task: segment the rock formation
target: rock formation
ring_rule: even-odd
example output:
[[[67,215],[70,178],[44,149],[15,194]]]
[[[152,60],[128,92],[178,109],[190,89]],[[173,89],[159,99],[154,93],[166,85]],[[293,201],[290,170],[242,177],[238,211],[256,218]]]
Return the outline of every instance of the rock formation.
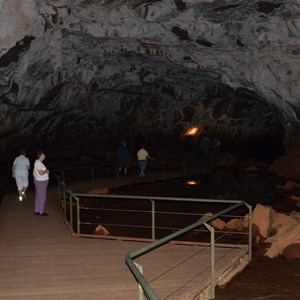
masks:
[[[299,115],[300,82],[299,69],[300,47],[299,43],[300,33],[299,1],[210,0],[46,0],[0,0],[0,152],[3,158],[12,147],[25,146],[34,148],[40,146],[64,149],[68,147],[87,148],[96,145],[109,146],[120,141],[123,136],[137,144],[141,138],[147,141],[173,143],[192,125],[198,126],[208,134],[218,136],[224,141],[263,141],[267,144],[275,145],[291,133],[298,123]]]
[[[286,255],[287,258],[299,258],[299,252],[293,251],[300,248],[300,212],[293,212],[289,215],[278,213],[270,207],[266,207],[259,204],[255,208],[253,212],[253,235],[259,238],[263,238],[264,242],[270,245],[267,250],[265,254],[267,257],[272,258],[276,257],[280,255]]]

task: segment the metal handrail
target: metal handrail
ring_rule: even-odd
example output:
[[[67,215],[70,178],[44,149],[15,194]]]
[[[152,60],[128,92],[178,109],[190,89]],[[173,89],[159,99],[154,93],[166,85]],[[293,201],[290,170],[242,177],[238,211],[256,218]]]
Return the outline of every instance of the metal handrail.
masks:
[[[188,198],[170,197],[147,196],[136,196],[132,195],[128,196],[124,195],[114,195],[92,194],[76,193],[73,194],[79,198],[96,198],[113,199],[136,200],[147,200],[151,202],[152,226],[152,240],[156,239],[155,238],[155,231],[154,233],[155,225],[155,201],[171,202],[182,202],[182,201],[199,203],[222,204],[241,204],[247,207],[250,215],[251,206],[243,201],[239,200],[233,200],[211,199]],[[229,210],[231,211],[235,209]]]
[[[109,163],[104,163],[92,165],[85,165],[73,167],[71,167],[60,169],[56,169],[52,171],[55,175],[57,179],[58,174],[61,174],[62,178],[62,181],[65,182],[65,173],[71,171],[79,170],[83,170],[86,169],[91,171],[91,178],[94,183],[95,179],[95,169],[101,167],[113,166],[114,168],[115,174],[118,175],[118,165],[116,162],[113,162]]]
[[[249,205],[242,201],[209,217],[204,220],[201,220],[182,229],[148,245],[126,255],[125,260],[126,263],[136,279],[139,285],[143,289],[144,293],[149,300],[160,300],[156,294],[147,281],[138,267],[134,260],[135,259],[150,252],[179,237],[203,225],[209,228],[207,223],[211,222],[220,216],[225,214],[235,209],[244,205],[249,209],[249,240],[248,257],[248,261],[251,261],[252,257],[252,247],[251,240],[252,232],[250,224],[252,223],[252,209]],[[212,291],[211,295],[214,299],[214,275],[213,277],[214,269],[214,262],[211,262],[212,273],[211,286]],[[212,234],[211,239],[211,243],[213,247],[214,244],[214,238]]]
[[[59,182],[58,186],[59,192],[62,188],[63,192],[63,194],[65,218],[67,219],[66,212],[66,199],[68,195],[69,197],[69,201],[70,221],[70,225],[73,230],[74,219],[73,218],[73,211],[72,207],[73,203],[73,199],[74,199],[76,203],[77,217],[77,233],[76,233],[79,237],[80,233],[80,203],[79,199],[72,191],[67,188],[64,182]],[[60,201],[60,198],[58,198],[58,201]]]
[[[88,198],[104,198],[134,200],[150,200],[152,209],[152,241],[155,237],[155,205],[155,201],[188,201],[202,203],[211,203],[232,204],[230,207],[226,208],[211,216],[192,224],[150,244],[126,255],[125,260],[128,267],[138,282],[139,287],[149,300],[160,300],[143,275],[143,267],[137,264],[134,260],[160,247],[185,234],[202,226],[205,226],[211,233],[211,280],[210,297],[214,299],[215,289],[214,279],[215,267],[215,256],[214,252],[215,238],[214,228],[208,224],[212,221],[240,207],[244,206],[249,210],[248,243],[248,261],[252,261],[252,210],[251,206],[243,201],[235,200],[206,199],[186,198],[173,198],[161,197],[139,196],[109,195],[95,195],[91,194],[73,193],[77,200],[83,197]],[[77,233],[80,237],[80,225],[79,202],[77,202]],[[140,290],[140,299],[144,299]]]
[[[66,209],[66,197],[69,196],[70,212],[70,223],[72,229],[74,224],[73,215],[73,211],[72,207],[73,203],[73,198],[76,202],[77,218],[77,236],[80,236],[80,197],[91,198],[106,198],[134,200],[150,200],[151,204],[152,222],[152,240],[155,240],[155,201],[184,201],[208,203],[231,204],[231,206],[205,219],[192,224],[150,244],[126,255],[125,260],[128,267],[138,282],[140,299],[143,299],[144,295],[151,300],[159,300],[159,299],[143,275],[143,268],[134,261],[137,258],[144,255],[185,234],[202,226],[205,226],[211,233],[211,272],[211,297],[214,298],[214,241],[214,230],[208,223],[223,215],[236,209],[242,206],[246,206],[249,212],[249,224],[248,228],[249,232],[248,245],[248,261],[252,261],[252,207],[243,201],[237,200],[204,199],[192,198],[177,198],[149,196],[135,196],[113,195],[96,195],[90,194],[74,193],[67,188],[59,175],[54,174],[58,180],[59,202],[61,190],[63,191],[64,207]],[[64,180],[64,173],[62,172],[62,176]]]
[[[118,167],[118,161],[113,161],[111,162],[106,162],[98,164],[74,166],[75,167],[70,167],[58,169],[54,169],[52,172],[56,174],[56,175],[61,174],[63,180],[65,183],[65,173],[71,171],[89,169],[87,170],[91,170],[91,179],[94,183],[95,177],[95,169],[100,167],[113,166],[115,174],[119,176]],[[149,167],[146,167],[151,169],[151,166],[162,166],[163,172],[167,171],[166,164],[176,161],[178,163],[177,170],[182,170],[182,176],[187,176],[187,164],[190,160],[190,162],[195,162],[195,159],[199,159],[199,157],[194,157],[188,158],[186,157],[178,162],[178,159],[156,159],[153,161],[149,161]],[[189,175],[195,174],[195,172],[199,173],[199,168],[192,166],[194,167],[190,166],[191,171],[194,171]],[[129,163],[135,165],[137,169],[138,174],[138,160],[130,160]],[[170,170],[174,171],[174,167],[170,167]],[[207,162],[202,162],[205,163]]]

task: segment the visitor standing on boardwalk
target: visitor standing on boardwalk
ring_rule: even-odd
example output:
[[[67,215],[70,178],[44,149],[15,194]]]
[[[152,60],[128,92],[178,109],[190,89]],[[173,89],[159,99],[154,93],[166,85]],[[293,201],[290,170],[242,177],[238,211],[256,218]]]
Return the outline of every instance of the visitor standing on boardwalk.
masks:
[[[28,180],[28,171],[30,168],[30,162],[28,158],[26,156],[26,152],[25,148],[20,150],[20,155],[16,157],[13,163],[12,170],[12,175],[15,179],[19,194],[19,201],[23,201],[23,197],[26,198],[26,193],[28,186],[29,181]]]
[[[117,150],[118,160],[119,167],[118,171],[119,173],[123,171],[124,175],[127,175],[127,172],[129,164],[129,152],[128,150],[126,141],[122,141]]]
[[[149,159],[153,160],[154,158],[150,157],[148,153],[144,146],[142,146],[140,150],[137,153],[137,157],[140,170],[140,177],[144,177],[145,176],[145,172],[147,164],[147,159]]]
[[[34,215],[44,216],[48,216],[48,214],[44,211],[47,195],[47,188],[49,180],[49,171],[46,167],[43,162],[44,161],[46,156],[44,152],[45,151],[38,151],[37,154],[37,158],[34,164],[34,170],[33,172],[35,188],[36,192],[35,199],[35,206]]]

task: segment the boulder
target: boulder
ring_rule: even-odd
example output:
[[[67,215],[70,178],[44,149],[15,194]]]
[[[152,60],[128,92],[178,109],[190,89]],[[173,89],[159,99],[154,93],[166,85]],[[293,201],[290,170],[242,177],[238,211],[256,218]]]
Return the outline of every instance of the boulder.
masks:
[[[244,230],[248,230],[249,226],[249,214],[246,214],[244,217],[243,222],[243,226]]]
[[[243,230],[244,220],[245,219],[239,218],[235,218],[233,219],[232,219],[226,223],[225,228],[229,230],[236,230],[241,231]]]
[[[211,226],[215,229],[218,230],[223,230],[226,224],[223,220],[220,219],[216,219],[208,223]],[[210,212],[209,212],[205,214],[201,217],[200,221],[201,220],[202,222],[202,220],[207,219],[207,218],[212,216],[213,214]]]
[[[267,238],[269,235],[271,231],[272,216],[275,212],[271,207],[267,207],[260,204],[257,204],[253,212],[253,222],[252,220],[253,228],[253,236],[258,236],[263,238]]]
[[[278,256],[283,254],[285,249],[289,247],[293,244],[297,244],[300,243],[300,224],[299,224],[295,227],[285,228],[278,233],[274,236],[267,239],[266,242],[271,243],[270,247],[265,254],[266,256],[270,258],[274,258]]]
[[[297,225],[297,220],[289,215],[284,214],[280,213],[276,213],[273,209],[273,214],[272,229],[276,231],[276,232],[280,232],[280,231],[285,229],[286,228],[292,227]]]
[[[283,251],[283,256],[287,259],[291,260],[292,259],[300,259],[300,243],[296,243],[298,244],[291,244],[286,247]]]
[[[100,225],[98,225],[94,230],[93,234],[97,235],[101,235],[106,236],[110,235],[110,233],[104,226]]]
[[[284,250],[291,245],[294,244],[300,243],[300,224],[293,218],[289,216],[277,213],[273,216],[274,222],[273,220],[272,228],[275,233],[273,236],[266,238],[266,242],[271,244],[271,245],[265,254],[268,258],[273,258],[283,254]]]

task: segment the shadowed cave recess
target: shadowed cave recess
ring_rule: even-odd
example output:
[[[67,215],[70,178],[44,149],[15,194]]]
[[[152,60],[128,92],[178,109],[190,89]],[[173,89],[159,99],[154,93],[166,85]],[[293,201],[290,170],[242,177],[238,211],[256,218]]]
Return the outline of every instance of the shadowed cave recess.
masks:
[[[167,151],[196,151],[203,135],[220,138],[222,151],[239,156],[278,156],[297,143],[299,108],[299,59],[300,55],[299,36],[299,16],[295,13],[299,5],[296,1],[253,1],[163,0],[151,1],[141,0],[63,1],[25,1],[1,0],[0,5],[0,151],[2,164],[11,162],[19,147],[26,147],[31,154],[38,148],[44,148],[52,158],[74,161],[84,154],[104,161],[109,153],[114,152],[119,142],[126,138],[132,151],[136,151],[140,145],[145,143],[152,152]],[[192,127],[198,128],[198,134],[192,137],[185,137],[186,132]]]

